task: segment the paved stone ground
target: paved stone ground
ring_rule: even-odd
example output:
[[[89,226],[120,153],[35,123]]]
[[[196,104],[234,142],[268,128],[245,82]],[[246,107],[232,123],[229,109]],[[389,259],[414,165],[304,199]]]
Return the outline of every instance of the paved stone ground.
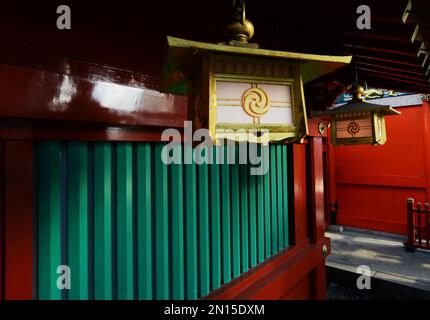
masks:
[[[327,295],[329,300],[374,300],[389,299],[389,297],[370,291],[364,290],[359,290],[349,286],[332,281],[329,281],[327,289]]]
[[[414,253],[406,252],[403,246],[404,238],[397,235],[369,232],[362,230],[346,230],[342,232],[326,232],[326,236],[331,237],[332,250],[331,254],[327,259],[326,266],[355,273],[358,266],[363,265],[369,266],[372,278],[378,281],[383,281],[430,292],[430,251],[418,250]],[[340,288],[340,294],[344,293],[346,297],[351,297],[350,294],[357,294],[359,299],[362,290],[351,288],[352,292],[347,292],[348,288],[334,284],[332,287],[328,286],[329,295],[336,296],[336,288]]]

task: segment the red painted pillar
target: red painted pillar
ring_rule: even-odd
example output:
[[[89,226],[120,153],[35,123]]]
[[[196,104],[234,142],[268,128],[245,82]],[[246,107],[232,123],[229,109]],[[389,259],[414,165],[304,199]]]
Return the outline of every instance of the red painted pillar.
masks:
[[[423,115],[424,127],[423,125],[424,131],[424,166],[426,186],[426,199],[422,199],[425,201],[430,201],[430,118],[429,120],[430,114],[430,103],[426,101],[423,101],[422,111]]]
[[[337,192],[336,175],[336,151],[334,147],[331,142],[331,128],[329,128],[328,137],[327,147],[328,159],[328,180],[329,206],[330,210],[329,214],[336,210],[337,200],[337,195],[336,190]],[[328,219],[331,221],[331,215]]]
[[[313,242],[316,243],[324,237],[324,207],[324,180],[322,152],[322,139],[313,137],[309,139],[310,161],[310,174],[311,192],[310,196],[312,209],[312,215],[313,235]]]
[[[324,170],[322,154],[323,150],[322,138],[318,137],[311,137],[309,140],[309,148],[310,166],[309,171],[310,175],[309,179],[310,187],[310,192],[309,197],[311,209],[312,230],[311,237],[312,243],[319,244],[329,240],[325,240],[325,219],[324,190]],[[326,288],[326,280],[325,259],[323,259],[321,263],[312,271],[313,299],[327,299]]]
[[[33,265],[33,167],[33,143],[26,141],[5,141],[4,146],[4,219],[5,223],[4,234],[4,298],[7,300],[23,300],[32,299]]]
[[[308,233],[307,208],[306,179],[306,144],[293,144],[293,151],[294,185],[294,201],[295,213],[294,220],[295,229],[293,230],[294,234],[294,244],[298,245],[309,240]]]

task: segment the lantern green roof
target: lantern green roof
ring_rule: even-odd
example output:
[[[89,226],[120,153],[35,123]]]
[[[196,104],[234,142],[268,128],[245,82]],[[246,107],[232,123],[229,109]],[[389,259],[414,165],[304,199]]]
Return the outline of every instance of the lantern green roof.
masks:
[[[309,82],[325,74],[332,72],[342,66],[351,62],[351,56],[334,56],[292,52],[278,51],[255,48],[234,46],[225,44],[214,44],[188,40],[167,36],[168,50],[162,77],[162,91],[180,94],[187,94],[187,84],[194,74],[197,69],[200,65],[203,53],[213,53],[226,54],[263,58],[277,59],[295,61],[302,63],[301,73],[304,84]]]
[[[396,110],[389,105],[382,105],[370,103],[360,100],[351,100],[351,101],[343,105],[338,106],[330,109],[329,111],[320,113],[319,115],[333,115],[342,113],[359,112],[363,112],[367,111],[372,112],[377,112],[381,115],[398,115],[402,113]]]

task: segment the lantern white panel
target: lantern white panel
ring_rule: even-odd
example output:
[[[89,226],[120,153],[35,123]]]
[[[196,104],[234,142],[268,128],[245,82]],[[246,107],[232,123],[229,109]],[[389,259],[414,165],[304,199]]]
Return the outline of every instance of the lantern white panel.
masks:
[[[251,84],[249,83],[232,82],[222,81],[216,81],[216,85],[217,99],[221,101],[231,100],[231,99],[239,101],[241,100],[242,93],[246,91],[247,89],[251,88]]]
[[[270,97],[270,101],[276,104],[276,102],[287,102],[291,103],[291,87],[287,85],[262,84],[258,84],[258,88],[259,87],[266,91]]]
[[[217,110],[217,124],[249,124],[276,125],[280,126],[294,124],[294,119],[293,114],[291,86],[282,84],[252,83],[247,83],[216,80]]]
[[[241,107],[233,106],[218,106],[217,111],[217,122],[223,124],[250,124],[254,123],[253,118],[248,115],[244,111]]]
[[[272,108],[264,115],[260,117],[260,124],[294,124],[291,106],[288,108]]]
[[[336,137],[341,139],[344,138],[367,138],[373,136],[373,128],[372,117],[367,118],[350,120],[340,120],[336,121]]]

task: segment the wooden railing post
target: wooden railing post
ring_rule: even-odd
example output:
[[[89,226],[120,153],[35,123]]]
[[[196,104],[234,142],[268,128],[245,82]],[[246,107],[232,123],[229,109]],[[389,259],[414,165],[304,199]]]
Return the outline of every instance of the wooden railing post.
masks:
[[[430,231],[429,216],[430,212],[429,211],[429,204],[427,201],[425,204],[425,222],[424,227],[425,225],[425,231],[426,247],[430,249]]]
[[[414,199],[409,197],[406,201],[406,205],[407,225],[407,240],[404,244],[407,251],[415,252],[414,243],[414,232],[413,219],[413,215]]]
[[[414,236],[413,241],[413,243],[416,247],[416,243],[418,240],[418,246],[421,246],[422,242],[422,232],[421,227],[422,229],[421,212],[421,202],[418,202],[417,205],[415,212],[417,215],[417,226],[414,230],[414,228],[412,228],[414,232],[413,234]]]

